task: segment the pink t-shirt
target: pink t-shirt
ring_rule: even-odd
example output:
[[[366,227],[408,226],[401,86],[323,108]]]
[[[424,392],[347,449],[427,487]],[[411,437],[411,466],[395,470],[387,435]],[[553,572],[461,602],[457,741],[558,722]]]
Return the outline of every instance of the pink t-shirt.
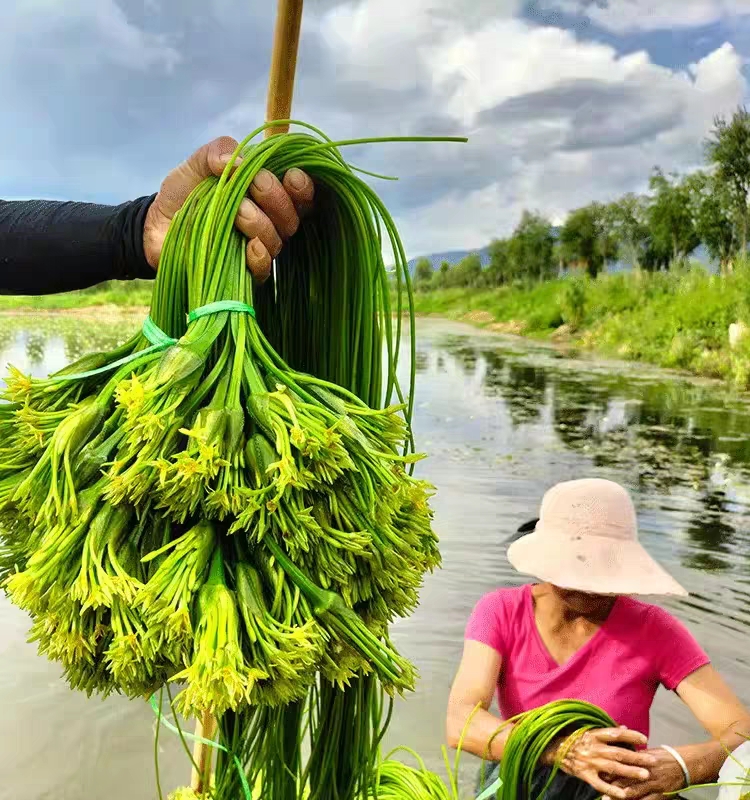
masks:
[[[649,710],[659,683],[673,691],[683,679],[711,661],[684,625],[662,608],[627,597],[619,597],[605,622],[592,638],[561,667],[553,660],[542,640],[535,622],[531,585],[500,589],[485,595],[476,605],[466,628],[466,639],[481,642],[495,649],[502,657],[501,673],[498,680],[498,704],[505,719],[555,700],[576,698],[602,707],[618,724],[649,735]]]

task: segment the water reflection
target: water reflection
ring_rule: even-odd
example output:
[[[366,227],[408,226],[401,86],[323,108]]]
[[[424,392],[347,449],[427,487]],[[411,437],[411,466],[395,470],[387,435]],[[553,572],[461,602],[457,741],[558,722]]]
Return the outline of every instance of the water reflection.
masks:
[[[702,493],[700,499],[701,508],[691,519],[686,531],[694,547],[692,552],[687,558],[687,565],[703,571],[717,571],[729,569],[732,563],[726,558],[731,554],[731,546],[737,534],[735,527],[730,523],[731,514],[725,493],[721,490],[714,488]]]
[[[27,357],[31,366],[40,366],[43,362],[45,358],[45,352],[46,336],[37,332],[31,332],[26,335],[26,341],[25,348]]]
[[[666,496],[678,489],[689,491],[693,509],[683,533],[693,546],[683,557],[684,566],[714,573],[732,568],[730,556],[749,541],[746,524],[741,531],[729,519],[747,520],[748,508],[743,499],[728,501],[723,483],[745,484],[750,476],[750,407],[746,399],[725,394],[715,386],[636,373],[625,375],[570,361],[551,351],[508,344],[489,338],[446,336],[429,346],[441,355],[431,359],[427,350],[419,349],[417,367],[422,374],[457,370],[488,398],[498,398],[512,428],[525,431],[549,418],[547,433],[555,439],[546,446],[561,446],[588,458],[595,468],[627,475],[631,487]]]
[[[507,371],[507,379],[500,387],[500,392],[506,403],[512,424],[518,426],[534,422],[538,419],[545,404],[546,372],[533,366],[516,363],[509,363]]]
[[[112,349],[130,337],[140,326],[141,319],[127,313],[108,319],[100,317],[49,315],[40,315],[32,317],[23,315],[16,316],[0,316],[0,364],[4,367],[8,360],[36,375],[42,375],[60,368],[93,351]],[[0,386],[3,377],[0,373]]]
[[[591,399],[583,394],[581,384],[568,380],[562,375],[559,380],[553,383],[551,403],[554,428],[561,441],[570,448],[586,449],[587,443],[596,433],[596,417],[603,418],[606,411],[606,404],[592,407],[590,403]]]

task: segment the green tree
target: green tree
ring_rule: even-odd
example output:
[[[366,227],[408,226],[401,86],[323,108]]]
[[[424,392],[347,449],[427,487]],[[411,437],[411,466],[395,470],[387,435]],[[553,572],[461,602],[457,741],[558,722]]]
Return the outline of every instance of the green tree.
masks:
[[[750,190],[750,114],[745,107],[739,107],[729,121],[723,116],[715,117],[713,130],[705,142],[706,152],[709,162],[716,165],[718,179],[726,183],[731,193],[735,221],[739,229],[738,236],[740,251],[743,255],[747,252],[748,236],[748,194]]]
[[[558,271],[562,271],[565,267],[565,263],[564,248],[561,241],[558,239],[554,245],[553,254],[553,259],[555,264]]]
[[[494,239],[489,246],[489,266],[484,270],[485,285],[492,286],[500,286],[512,281],[514,277],[513,266],[509,256],[509,243],[507,239]]]
[[[664,255],[669,252],[670,263],[683,262],[700,243],[693,217],[689,187],[675,176],[668,177],[657,167],[653,172],[649,184],[652,192],[647,217],[652,249],[657,253]]]
[[[445,288],[448,284],[448,278],[451,268],[450,262],[444,260],[438,270],[433,273],[432,280],[433,287],[438,288]]]
[[[414,274],[415,278],[415,284],[419,287],[423,287],[432,281],[433,271],[432,264],[428,258],[423,257],[418,259],[415,265],[415,270]]]
[[[606,225],[613,240],[613,244],[617,247],[619,257],[637,271],[644,266],[650,238],[647,222],[647,202],[646,198],[630,193],[611,203],[606,208]]]
[[[513,276],[521,276],[539,280],[543,280],[555,274],[554,248],[555,242],[550,222],[538,214],[524,210],[520,221],[509,241],[507,247],[507,254]]]
[[[596,277],[603,268],[606,262],[615,258],[617,251],[616,244],[608,229],[606,207],[598,203],[593,203],[570,213],[560,233],[560,251],[564,264],[569,267],[582,267],[590,277]]]
[[[649,235],[646,249],[643,255],[642,264],[643,269],[650,272],[655,272],[664,270],[668,270],[671,262],[671,252],[669,248],[665,249],[659,247],[654,241],[650,234]]]
[[[732,190],[726,182],[716,173],[696,172],[685,179],[684,183],[690,199],[695,227],[697,236],[706,247],[711,258],[719,262],[721,273],[726,274],[731,268],[731,264],[738,247],[738,229],[734,221],[736,205]]]
[[[478,253],[471,253],[463,258],[461,261],[449,270],[446,276],[447,286],[452,287],[468,287],[475,286],[479,283],[482,273],[481,259]]]

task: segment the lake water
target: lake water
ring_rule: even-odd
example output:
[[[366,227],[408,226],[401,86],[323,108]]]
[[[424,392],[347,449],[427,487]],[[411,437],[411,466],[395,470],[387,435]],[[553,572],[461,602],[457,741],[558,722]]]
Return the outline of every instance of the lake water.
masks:
[[[396,626],[393,639],[421,670],[417,693],[398,704],[387,744],[412,746],[440,773],[445,703],[461,650],[464,623],[478,597],[495,587],[521,583],[504,558],[508,541],[519,524],[534,516],[544,490],[559,480],[594,475],[618,480],[634,492],[644,545],[693,593],[689,599],[663,603],[686,622],[745,703],[750,699],[750,401],[711,384],[692,381],[637,365],[610,364],[564,357],[550,349],[485,334],[458,324],[421,319],[418,328],[418,383],[415,428],[419,447],[431,456],[419,468],[437,487],[435,524],[442,541],[444,569],[427,580],[417,614]],[[85,698],[66,689],[54,665],[39,657],[25,640],[27,619],[4,599],[0,601],[0,749],[3,767],[0,800],[137,800],[154,797],[153,715],[145,703]],[[93,348],[113,346],[137,326],[136,319],[113,321],[58,317],[0,318],[0,360],[42,376]],[[704,734],[676,697],[660,692],[652,716],[652,743],[680,745],[704,739]],[[170,733],[161,739],[162,784],[167,789],[188,781],[189,768]],[[467,761],[466,781],[473,780],[474,764]],[[698,799],[716,796],[710,791],[690,793]]]

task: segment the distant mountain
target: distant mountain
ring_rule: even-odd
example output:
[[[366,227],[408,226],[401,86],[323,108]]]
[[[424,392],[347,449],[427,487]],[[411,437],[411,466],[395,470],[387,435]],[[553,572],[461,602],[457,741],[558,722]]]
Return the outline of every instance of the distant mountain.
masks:
[[[489,251],[489,246],[473,250],[461,250],[449,251],[416,257],[412,259],[408,262],[410,273],[414,273],[415,266],[417,261],[424,257],[428,259],[432,265],[433,270],[438,270],[443,262],[446,261],[453,266],[467,256],[474,253],[479,253],[483,267],[487,266],[490,260]]]

